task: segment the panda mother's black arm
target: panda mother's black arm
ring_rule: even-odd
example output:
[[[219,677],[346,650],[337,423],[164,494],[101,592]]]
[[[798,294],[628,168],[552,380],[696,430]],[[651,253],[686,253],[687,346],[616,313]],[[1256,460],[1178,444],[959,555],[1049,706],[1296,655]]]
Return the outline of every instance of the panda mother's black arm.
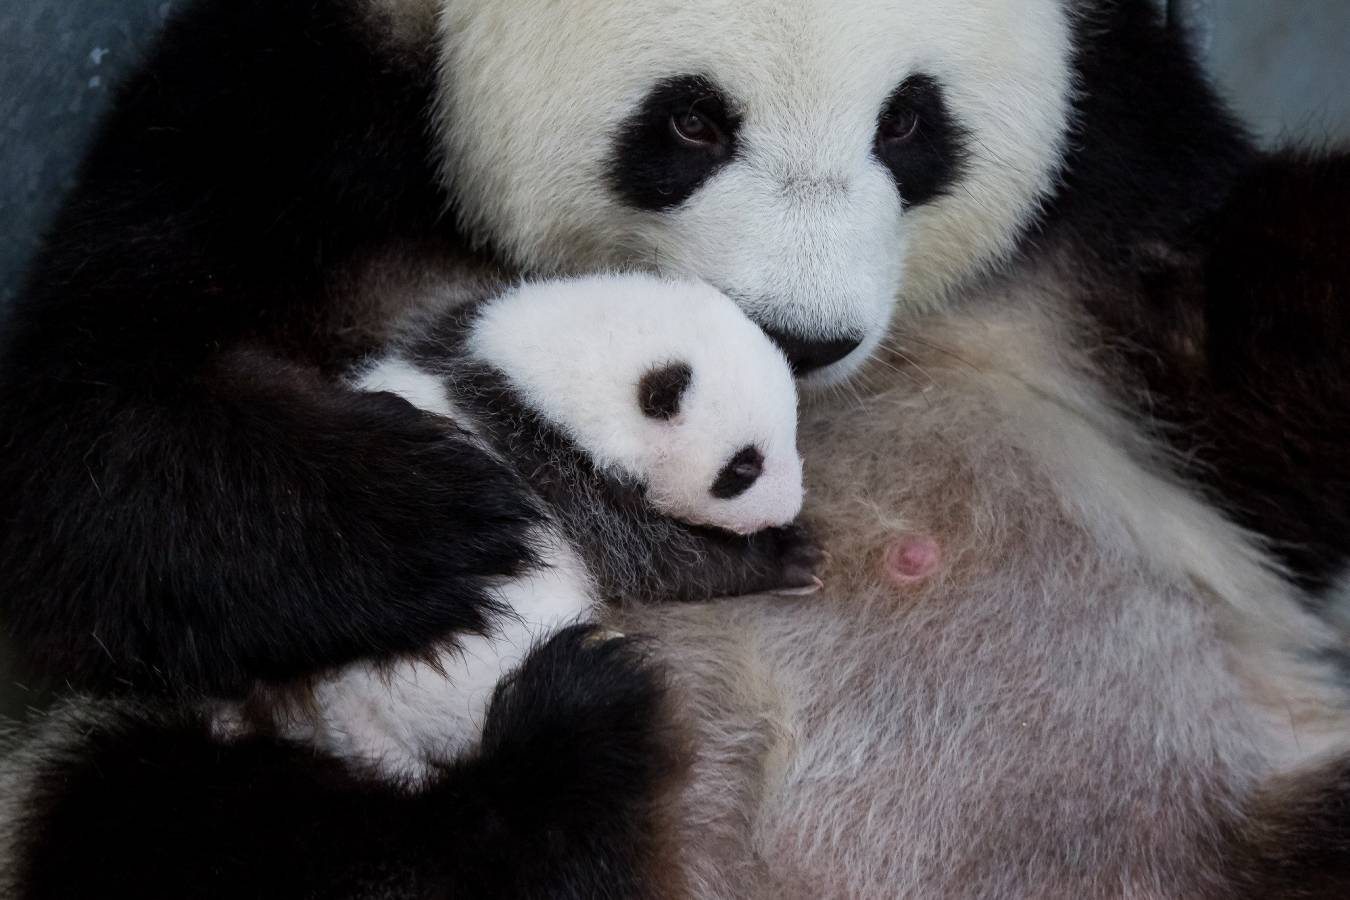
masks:
[[[447,632],[483,626],[486,578],[516,572],[531,555],[523,537],[535,514],[513,474],[399,400],[347,391],[320,376],[324,350],[349,322],[341,280],[364,256],[439,234],[451,245],[424,131],[431,70],[380,46],[357,12],[334,0],[207,0],[171,23],[143,72],[124,88],[6,326],[0,382],[0,609],[17,641],[51,675],[88,688],[130,681],[235,694],[255,678],[284,679],[366,655],[414,650]]]
[[[0,764],[11,804],[12,846],[0,838],[0,893],[15,900],[131,895],[146,900],[318,897],[347,900],[386,898],[608,898],[634,900],[674,894],[661,812],[683,769],[666,713],[661,673],[649,666],[639,643],[599,639],[593,629],[574,626],[541,647],[499,688],[489,709],[480,751],[448,765],[424,790],[416,792],[356,774],[342,762],[304,747],[258,737],[222,745],[195,714],[71,707],[44,723],[45,743]]]

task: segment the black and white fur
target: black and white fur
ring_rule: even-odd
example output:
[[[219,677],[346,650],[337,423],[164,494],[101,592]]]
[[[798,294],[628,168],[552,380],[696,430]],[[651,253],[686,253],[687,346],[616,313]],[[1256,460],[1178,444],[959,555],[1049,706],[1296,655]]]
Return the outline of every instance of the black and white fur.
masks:
[[[484,449],[516,469],[541,510],[532,569],[493,588],[496,612],[489,633],[452,639],[407,661],[367,660],[288,690],[266,685],[248,701],[216,707],[212,725],[222,737],[236,738],[260,729],[308,744],[396,781],[417,783],[476,744],[493,689],[533,648],[572,625],[594,622],[603,601],[688,601],[763,592],[809,593],[821,584],[813,573],[820,556],[802,529],[789,526],[802,507],[802,470],[795,444],[797,393],[783,353],[723,295],[705,285],[677,283],[640,275],[612,275],[522,285],[409,326],[395,349],[360,366],[350,377],[359,389],[393,394],[466,430]]]
[[[642,266],[706,279],[776,338],[809,386],[837,383],[872,357],[883,362],[806,412],[808,512],[834,542],[829,595],[799,604],[744,602],[637,612],[623,626],[656,633],[653,649],[564,630],[505,681],[486,711],[483,742],[411,796],[262,737],[222,746],[199,715],[118,707],[55,717],[13,767],[11,880],[19,897],[72,896],[124,879],[145,896],[260,894],[618,896],[651,895],[1342,896],[1346,881],[1344,640],[1302,607],[1346,568],[1344,255],[1345,161],[1262,156],[1223,111],[1183,48],[1145,0],[606,4],[335,2],[202,3],[174,27],[110,120],[10,328],[0,386],[0,489],[13,499],[0,539],[5,620],[37,661],[79,687],[228,696],[364,660],[392,659],[486,627],[493,585],[528,571],[538,517],[511,469],[436,419],[345,388],[335,374],[388,337],[384,325],[433,288],[519,270],[552,276]],[[910,531],[936,535],[951,564],[923,585],[898,588],[875,568],[890,539]],[[369,808],[378,841],[352,839]]]
[[[747,536],[792,521],[802,504],[801,468],[795,445],[797,394],[784,354],[723,295],[705,284],[676,282],[640,275],[609,275],[520,286],[421,327],[399,350],[370,364],[356,379],[362,389],[394,390],[420,407],[466,424],[527,473],[549,468],[551,445],[573,445],[595,470],[638,491],[658,514]],[[577,500],[569,483],[578,477],[570,471],[557,476],[557,487],[539,474],[533,486],[557,504],[588,508],[602,504]],[[442,381],[442,397],[414,385],[419,372]],[[609,594],[637,591],[636,585],[615,585]],[[663,590],[653,583],[643,595]],[[554,437],[530,433],[544,428]]]

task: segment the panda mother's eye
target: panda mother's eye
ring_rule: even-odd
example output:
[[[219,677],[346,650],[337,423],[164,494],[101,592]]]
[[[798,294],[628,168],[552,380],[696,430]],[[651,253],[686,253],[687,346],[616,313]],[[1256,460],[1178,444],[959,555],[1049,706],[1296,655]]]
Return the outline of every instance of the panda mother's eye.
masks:
[[[735,157],[740,119],[718,86],[704,75],[677,75],[656,83],[611,138],[612,149],[607,171],[610,188],[620,199],[635,208],[657,212],[673,209],[692,197],[704,183]]]
[[[879,143],[892,145],[905,143],[913,139],[918,131],[920,123],[920,117],[917,110],[908,108],[889,109],[883,116],[878,127],[877,139]]]
[[[676,138],[693,147],[717,148],[721,146],[722,140],[721,132],[709,117],[698,111],[698,103],[682,112],[671,112],[671,129]]]
[[[678,141],[692,148],[720,154],[726,151],[726,140],[721,128],[717,122],[721,117],[713,108],[719,105],[705,97],[701,99],[684,109],[672,112],[669,120],[672,133]]]

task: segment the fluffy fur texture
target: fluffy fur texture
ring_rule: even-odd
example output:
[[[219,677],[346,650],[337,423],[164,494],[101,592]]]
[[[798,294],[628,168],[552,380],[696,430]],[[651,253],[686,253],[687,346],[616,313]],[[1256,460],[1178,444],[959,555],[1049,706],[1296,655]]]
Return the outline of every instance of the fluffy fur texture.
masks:
[[[808,409],[803,424],[813,525],[833,538],[822,599],[774,605],[752,601],[629,613],[617,625],[654,634],[684,707],[700,711],[694,774],[679,817],[693,897],[1201,897],[1237,895],[1263,858],[1232,836],[1277,826],[1261,818],[1287,801],[1269,779],[1316,769],[1321,760],[1350,748],[1350,701],[1328,656],[1342,640],[1303,609],[1257,544],[1168,474],[1168,467],[1101,388],[1095,361],[1074,347],[1093,346],[1073,325],[1072,289],[1026,276],[983,296],[980,310],[928,319],[879,366],[870,390],[851,403]],[[898,583],[886,569],[888,548],[915,534],[938,542],[941,566],[925,579]],[[1315,818],[1288,831],[1281,853],[1297,853]],[[1321,840],[1340,847],[1345,823],[1331,814]]]
[[[536,490],[545,524],[534,538],[536,565],[490,591],[496,610],[488,633],[457,638],[409,660],[361,662],[289,691],[263,685],[248,702],[217,707],[212,722],[217,736],[232,740],[261,730],[307,744],[405,785],[425,783],[442,765],[475,747],[493,689],[537,646],[570,625],[591,620],[601,598],[621,601],[639,592],[646,600],[703,598],[777,588],[800,591],[819,585],[812,571],[819,555],[800,531],[786,529],[802,507],[801,464],[796,449],[796,392],[783,354],[724,296],[706,286],[632,275],[527,284],[450,312],[438,321],[413,323],[399,349],[364,367],[353,377],[360,389],[394,392],[423,410],[452,417],[481,441],[483,450],[516,465]],[[686,373],[655,409],[643,400],[644,377],[676,364]],[[753,450],[756,462],[733,497],[721,489],[744,449]],[[676,521],[754,535],[738,541],[725,534],[681,527]],[[642,568],[659,559],[660,584]]]
[[[7,622],[35,659],[78,684],[232,693],[369,659],[395,659],[486,627],[496,585],[530,570],[540,490],[573,498],[563,530],[595,539],[587,568],[616,575],[627,598],[654,596],[688,560],[639,556],[646,539],[582,512],[605,497],[523,480],[473,438],[398,399],[353,392],[334,377],[436,283],[631,265],[704,277],[778,338],[811,382],[835,381],[887,342],[877,368],[807,414],[809,510],[834,539],[829,599],[632,611],[632,625],[656,633],[680,737],[666,729],[661,681],[626,641],[601,659],[571,630],[526,659],[476,751],[406,797],[281,741],[212,744],[198,719],[140,713],[66,736],[62,752],[17,758],[12,894],[35,898],[90,892],[86,878],[144,871],[142,896],[231,893],[300,892],[549,896],[633,895],[656,884],[690,896],[1345,896],[1345,694],[1331,666],[1345,646],[1299,606],[1299,584],[1314,588],[1345,569],[1343,435],[1342,253],[1309,218],[1344,166],[1258,156],[1147,0],[924,2],[458,3],[340,2],[206,2],[175,25],[107,128],[18,308],[0,376],[0,495],[13,499],[0,529],[0,599]],[[938,567],[909,582],[876,571],[897,541],[935,540]],[[692,147],[675,172],[661,135]],[[687,769],[664,753],[688,740]]]
[[[394,55],[347,3],[259,2],[198,3],[168,27],[148,69],[126,84],[5,328],[0,363],[0,489],[12,510],[0,525],[0,614],[38,678],[85,689],[241,696],[259,679],[281,682],[371,656],[415,652],[448,633],[482,633],[492,612],[488,586],[527,568],[537,515],[515,473],[435,418],[393,398],[343,389],[332,376],[377,341],[386,321],[421,293],[386,288],[381,269],[394,251],[448,274],[468,264],[453,231],[445,229],[421,125],[431,98],[429,63]]]
[[[930,305],[955,283],[1005,257],[1053,184],[1070,119],[1070,16],[1062,2],[989,0],[960,4],[862,1],[802,3],[786,11],[780,2],[703,0],[642,10],[597,7],[587,16],[564,4],[475,1],[450,5],[441,20],[438,120],[449,147],[442,177],[456,188],[459,220],[523,266],[568,272],[612,265],[654,266],[702,278],[736,298],[751,317],[770,329],[814,339],[856,336],[860,349],[814,378],[835,380],[855,368],[881,341],[898,292],[915,308]],[[659,213],[616,203],[604,167],[632,112],[662,79],[681,74],[701,76],[718,87],[741,121],[734,156],[679,207]],[[906,211],[890,170],[873,152],[878,119],[892,93],[915,74],[940,84],[952,123],[966,134],[960,185]]]
[[[1224,207],[1202,226],[1201,248],[1188,241],[1175,255],[1149,263],[1147,298],[1161,298],[1183,309],[1165,329],[1167,352],[1142,362],[1162,416],[1180,426],[1172,440],[1192,455],[1196,475],[1217,498],[1233,498],[1232,511],[1238,522],[1267,536],[1277,554],[1302,585],[1318,593],[1335,586],[1350,552],[1350,479],[1347,475],[1346,435],[1350,433],[1350,406],[1346,402],[1346,373],[1350,371],[1350,251],[1350,155],[1326,158],[1284,153],[1247,169]]]
[[[681,776],[680,745],[664,703],[662,677],[647,667],[642,645],[577,627],[559,633],[497,690],[487,711],[482,742],[476,751],[444,767],[437,782],[415,797],[308,748],[259,737],[221,744],[200,714],[72,700],[45,719],[31,739],[8,756],[7,768],[25,776],[0,783],[6,813],[0,889],[7,897],[60,898],[104,896],[289,900],[302,896],[385,898],[503,897],[649,899],[680,896],[661,796]],[[116,810],[137,812],[144,825],[130,829]],[[212,863],[201,869],[201,851],[208,846]]]
[[[464,755],[479,743],[489,703],[498,684],[537,647],[567,627],[592,621],[596,603],[595,589],[583,563],[559,535],[547,530],[536,539],[542,548],[536,570],[508,581],[492,592],[501,611],[486,634],[466,636],[419,659],[356,663],[300,689],[262,691],[243,704],[226,704],[213,710],[211,722],[215,736],[232,742],[260,732],[316,748],[362,771],[378,773],[385,780],[410,786],[423,784],[446,763]]]
[[[578,445],[602,469],[644,485],[647,498],[658,511],[682,521],[749,534],[793,520],[802,504],[801,467],[796,445],[797,394],[784,355],[723,295],[704,284],[663,282],[645,275],[584,278],[518,289],[490,302],[472,325],[467,347],[471,355],[501,372],[530,408]],[[634,390],[647,374],[672,363],[688,370],[691,377],[658,415],[643,409]],[[758,452],[761,473],[734,496],[716,496],[711,490],[733,458],[745,448]]]

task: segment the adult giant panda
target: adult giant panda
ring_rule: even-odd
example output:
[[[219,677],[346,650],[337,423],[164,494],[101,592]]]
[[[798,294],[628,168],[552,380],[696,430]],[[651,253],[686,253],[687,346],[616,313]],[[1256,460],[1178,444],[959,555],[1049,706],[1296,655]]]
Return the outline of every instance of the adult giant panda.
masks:
[[[1345,705],[1334,666],[1343,643],[1301,604],[1340,575],[1347,547],[1344,265],[1347,163],[1263,158],[1252,149],[1145,0],[618,4],[336,1],[196,4],[173,25],[105,128],[8,329],[0,405],[3,605],[9,627],[47,671],[91,692],[129,686],[137,700],[65,706],[11,764],[8,887],[21,898],[132,891],[141,896],[795,896],[1293,896],[1345,892]],[[183,695],[233,696],[366,658],[385,659],[491,625],[490,584],[528,571],[530,511],[491,459],[416,410],[345,391],[328,376],[385,338],[385,324],[420,299],[503,273],[562,274],[641,266],[703,278],[732,296],[785,349],[807,386],[837,384],[871,358],[878,364],[804,419],[812,509],[834,550],[826,597],[634,611],[622,626],[655,635],[649,646],[568,629],[534,653],[497,693],[477,748],[414,795],[295,745],[259,738],[223,745]]]

